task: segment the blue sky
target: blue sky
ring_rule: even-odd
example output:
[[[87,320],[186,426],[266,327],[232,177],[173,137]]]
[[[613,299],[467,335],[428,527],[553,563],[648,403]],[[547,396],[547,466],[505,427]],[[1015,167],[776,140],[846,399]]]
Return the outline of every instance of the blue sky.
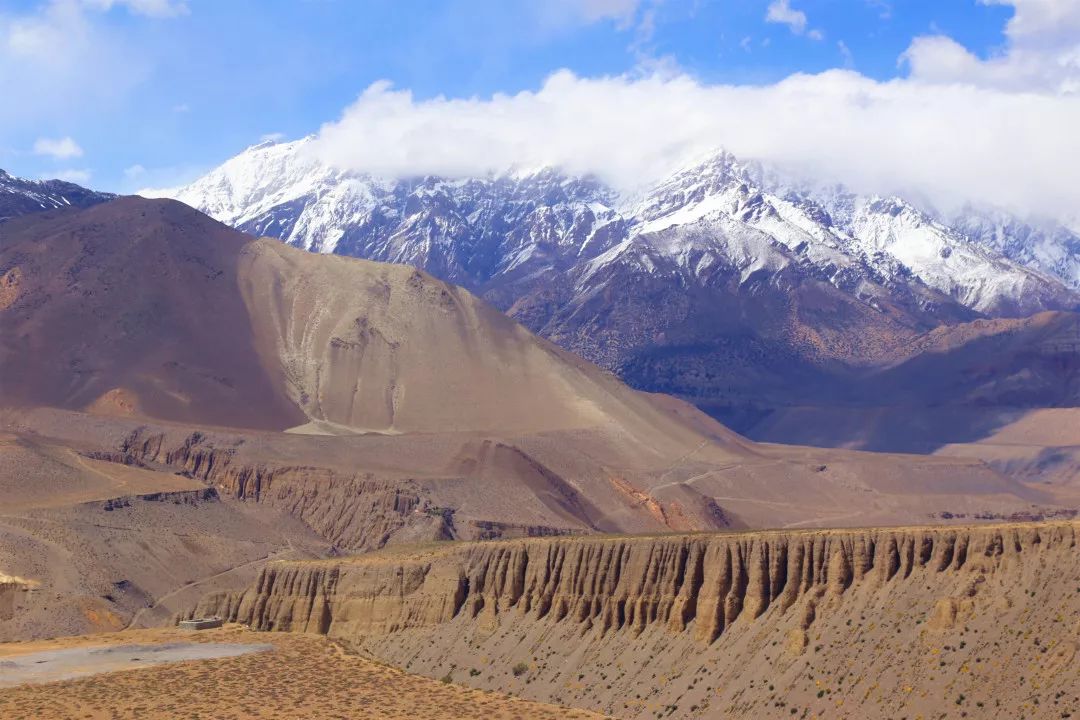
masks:
[[[298,138],[333,120],[372,82],[385,78],[417,98],[485,96],[537,89],[552,72],[564,67],[583,77],[625,74],[665,62],[706,83],[765,84],[797,72],[812,73],[847,66],[879,81],[908,72],[899,59],[916,36],[943,33],[982,57],[1004,44],[1003,28],[1013,9],[965,0],[934,1],[792,0],[787,7],[806,16],[805,28],[767,20],[769,1],[669,0],[665,2],[488,0],[191,0],[187,2],[43,2],[39,0],[8,0],[0,5],[0,32],[12,43],[13,25],[37,22],[58,25],[57,43],[66,43],[65,33],[78,33],[87,54],[39,80],[60,85],[55,101],[9,104],[0,123],[0,167],[27,177],[67,175],[104,189],[130,191],[141,185],[185,180],[272,132]],[[0,81],[16,88],[0,90],[9,99],[39,91],[35,58],[1,55]],[[48,155],[38,140],[71,138],[80,151]],[[79,6],[62,10],[78,20],[53,17],[61,5]]]
[[[0,0],[0,168],[25,177],[63,177],[97,188],[123,192],[186,183],[267,135],[293,139],[317,132],[319,159],[352,170],[396,174],[473,174],[519,165],[557,165],[574,172],[591,172],[625,187],[652,181],[702,150],[718,147],[867,192],[911,193],[947,206],[980,200],[1030,214],[1077,217],[1080,204],[1080,69],[1080,0]]]

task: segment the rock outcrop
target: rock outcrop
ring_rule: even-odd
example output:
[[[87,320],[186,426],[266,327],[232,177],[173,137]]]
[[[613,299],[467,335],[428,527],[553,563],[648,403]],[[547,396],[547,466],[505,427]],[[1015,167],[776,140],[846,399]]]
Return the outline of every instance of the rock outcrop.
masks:
[[[25,579],[0,572],[0,621],[7,621],[12,619],[21,605],[25,604],[25,594],[35,590],[41,585],[38,581]]]
[[[240,500],[270,505],[300,519],[334,547],[347,551],[378,549],[391,542],[460,539],[475,540],[566,535],[581,531],[572,528],[472,519],[456,519],[454,509],[434,504],[422,485],[409,478],[390,478],[370,472],[349,472],[311,465],[254,463],[238,458],[236,449],[195,431],[179,442],[167,440],[165,433],[155,433],[139,428],[123,439],[116,450],[85,453],[93,459],[147,468],[164,467],[212,486],[207,491]],[[130,502],[129,498],[117,498],[113,503]]]
[[[341,637],[380,635],[450,622],[462,614],[468,618],[509,613],[551,623],[574,622],[603,634],[616,631],[636,635],[655,624],[682,633],[691,625],[696,641],[713,642],[740,617],[750,621],[773,609],[782,614],[801,601],[810,605],[842,596],[853,584],[881,585],[908,580],[914,574],[965,573],[976,579],[1025,553],[1038,553],[1045,544],[1056,551],[1074,547],[1080,526],[1063,524],[974,528],[875,529],[850,531],[771,532],[660,537],[601,537],[455,545],[413,555],[390,554],[317,562],[269,564],[255,586],[242,593],[205,600],[198,612],[221,615],[262,630],[315,630]]]
[[[654,715],[657,709],[677,705],[687,717],[720,702],[731,715],[769,707],[764,694],[747,704],[732,695],[734,678],[762,673],[789,686],[782,703],[803,695],[800,683],[820,665],[835,665],[850,677],[864,673],[855,660],[880,662],[900,678],[917,671],[928,641],[982,623],[1001,642],[999,621],[1014,617],[1029,629],[1042,613],[1071,614],[1068,635],[1076,635],[1080,565],[1076,544],[1080,525],[1065,522],[1023,525],[705,534],[676,536],[557,538],[458,544],[327,561],[270,563],[246,592],[209,595],[190,614],[215,614],[264,630],[324,633],[355,649],[436,677],[471,666],[461,681],[633,717]],[[1063,598],[1064,606],[1032,603],[1036,592]],[[869,704],[875,693],[848,706],[870,717]],[[658,682],[651,674],[693,678],[691,683]],[[978,645],[988,655],[986,635]]]
[[[214,488],[208,487],[203,489],[180,491],[159,492],[115,497],[107,499],[101,503],[101,509],[108,512],[125,507],[130,507],[133,502],[157,502],[197,506],[204,502],[215,502],[219,500],[219,495]]]
[[[234,461],[235,449],[204,442],[206,438],[199,432],[192,433],[177,445],[170,444],[163,433],[149,433],[140,429],[131,433],[115,451],[92,453],[95,458],[130,465],[164,465],[213,486],[226,496],[241,500],[268,504],[291,514],[304,522],[334,546],[349,550],[364,550],[382,547],[396,533],[405,531],[414,539],[446,539],[453,537],[442,514],[432,510],[421,494],[420,488],[407,480],[388,480],[376,478],[372,473],[344,474],[321,466],[258,464]]]

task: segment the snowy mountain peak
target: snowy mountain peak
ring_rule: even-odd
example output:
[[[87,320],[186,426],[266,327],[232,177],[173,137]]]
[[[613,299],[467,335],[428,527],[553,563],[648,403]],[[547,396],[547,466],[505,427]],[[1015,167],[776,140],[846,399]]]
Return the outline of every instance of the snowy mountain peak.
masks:
[[[876,308],[892,295],[923,308],[953,302],[980,313],[1014,315],[1045,308],[1076,307],[1080,261],[1075,236],[1049,235],[1040,250],[1026,255],[999,238],[1013,231],[999,221],[991,228],[970,218],[959,228],[899,197],[859,196],[838,185],[815,191],[786,182],[778,173],[719,149],[694,161],[636,197],[622,197],[595,178],[568,175],[554,168],[517,169],[489,177],[394,179],[344,171],[322,164],[310,150],[311,138],[254,145],[172,196],[244,230],[276,237],[303,248],[421,266],[446,279],[478,290],[551,274],[575,276],[577,285],[610,263],[633,261],[640,270],[660,273],[664,263],[700,278],[721,265],[756,272],[798,268],[803,275],[820,279]]]
[[[969,206],[949,218],[949,224],[969,240],[1020,264],[1059,278],[1073,290],[1080,290],[1080,231],[1071,227],[1068,221],[1058,221],[1043,219],[1023,220],[999,210]]]
[[[0,222],[18,216],[35,212],[72,207],[86,207],[115,198],[113,194],[93,191],[72,183],[60,180],[32,180],[15,177],[0,168]]]
[[[891,217],[900,219],[909,224],[916,226],[926,223],[932,222],[929,217],[901,198],[894,196],[874,197],[866,204],[866,212],[887,215]]]

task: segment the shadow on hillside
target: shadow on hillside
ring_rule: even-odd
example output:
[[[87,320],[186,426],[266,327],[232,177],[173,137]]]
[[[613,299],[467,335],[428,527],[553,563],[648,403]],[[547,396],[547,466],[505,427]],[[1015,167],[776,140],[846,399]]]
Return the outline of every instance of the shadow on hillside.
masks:
[[[970,406],[915,407],[894,406],[888,407],[807,407],[774,409],[752,424],[738,430],[755,441],[886,452],[929,454],[948,444],[973,443],[988,438],[999,430],[1020,420],[1034,409],[1028,408]]]

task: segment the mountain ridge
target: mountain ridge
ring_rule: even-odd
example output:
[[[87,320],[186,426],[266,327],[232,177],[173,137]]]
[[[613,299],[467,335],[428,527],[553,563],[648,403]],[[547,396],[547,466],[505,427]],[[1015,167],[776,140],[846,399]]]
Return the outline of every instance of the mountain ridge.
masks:
[[[714,210],[753,224],[782,218],[795,228],[771,228],[773,236],[793,248],[805,239],[871,261],[880,273],[892,270],[879,254],[906,264],[895,248],[878,237],[884,232],[910,232],[921,229],[934,235],[946,261],[961,249],[972,255],[966,260],[1015,275],[1037,285],[1054,282],[1041,268],[1025,268],[1004,256],[994,257],[988,241],[974,248],[944,220],[897,197],[858,196],[840,187],[826,193],[786,181],[719,149],[638,193],[624,195],[594,178],[564,175],[554,167],[449,180],[432,176],[394,179],[335,169],[315,159],[308,149],[314,136],[291,142],[266,142],[254,145],[185,188],[152,192],[182,200],[224,222],[258,234],[271,235],[311,251],[377,255],[381,261],[405,261],[385,248],[349,244],[348,237],[378,234],[374,221],[399,221],[389,236],[397,236],[397,249],[417,227],[408,222],[435,199],[438,210],[446,210],[443,238],[411,238],[463,243],[462,230],[480,234],[515,228],[527,219],[508,212],[493,218],[490,205],[499,203],[574,212],[573,219],[617,221],[626,228],[622,238],[693,221]],[[908,269],[933,288],[953,294],[960,304],[993,314],[1031,314],[1024,308],[999,307],[994,288],[966,288],[966,296],[908,258]],[[581,229],[564,225],[561,239],[574,252],[590,246],[589,238],[565,230]],[[866,227],[867,216],[899,218],[907,227]],[[476,288],[489,278],[477,272],[470,277],[445,278]],[[1056,306],[1052,296],[1036,300],[1037,309],[1064,309]],[[503,248],[504,259],[527,247],[520,244]],[[1056,281],[1076,285],[1068,273]],[[473,223],[473,228],[454,227],[454,222]],[[413,254],[413,264],[424,264],[423,256]],[[1020,293],[1012,290],[1006,294],[1014,301]],[[711,207],[701,207],[701,200],[709,200]],[[683,218],[671,217],[681,209]]]
[[[1042,268],[1022,265],[899,198],[858,197],[842,189],[814,190],[777,178],[724,152],[710,154],[637,195],[621,194],[595,178],[567,176],[551,168],[453,180],[428,177],[395,180],[342,171],[323,165],[305,150],[312,138],[253,146],[184,189],[167,193],[253,234],[270,236],[309,250],[412,265],[467,288],[545,338],[612,371],[639,389],[677,394],[729,421],[745,406],[768,407],[806,401],[807,387],[839,392],[870,368],[889,365],[905,355],[906,344],[935,329],[997,316],[1022,317],[1044,310],[1069,310],[1080,305],[1080,293]]]
[[[0,168],[0,222],[29,213],[68,207],[86,207],[113,199],[117,195],[90,190],[70,182],[59,180],[31,180],[15,177]]]
[[[2,572],[40,582],[40,594],[18,598],[17,612],[0,623],[9,638],[163,621],[199,593],[247,584],[272,559],[330,556],[399,544],[451,539],[715,530],[748,527],[852,526],[1072,516],[1077,505],[1072,485],[1026,482],[977,458],[873,453],[756,443],[735,433],[682,400],[633,390],[611,373],[542,338],[470,292],[413,267],[312,253],[231,229],[178,201],[125,197],[92,206],[31,213],[0,224],[0,501],[11,512],[0,519]],[[835,286],[811,279],[791,298],[834,316]],[[960,390],[980,393],[982,345],[942,368],[970,379]],[[768,280],[750,277],[753,298],[740,309],[756,322],[757,300],[788,308]],[[638,304],[622,311],[646,323],[651,297],[632,285]],[[582,340],[605,310],[583,306]],[[1054,315],[1030,330],[1032,338],[1047,339],[1056,328]],[[606,262],[588,282],[607,281],[615,265]],[[724,282],[740,282],[729,267],[713,274]],[[928,347],[949,349],[952,338],[927,339]],[[703,303],[691,320],[705,322],[710,304]],[[844,312],[870,312],[864,304],[850,301]],[[948,372],[930,390],[951,384]]]

